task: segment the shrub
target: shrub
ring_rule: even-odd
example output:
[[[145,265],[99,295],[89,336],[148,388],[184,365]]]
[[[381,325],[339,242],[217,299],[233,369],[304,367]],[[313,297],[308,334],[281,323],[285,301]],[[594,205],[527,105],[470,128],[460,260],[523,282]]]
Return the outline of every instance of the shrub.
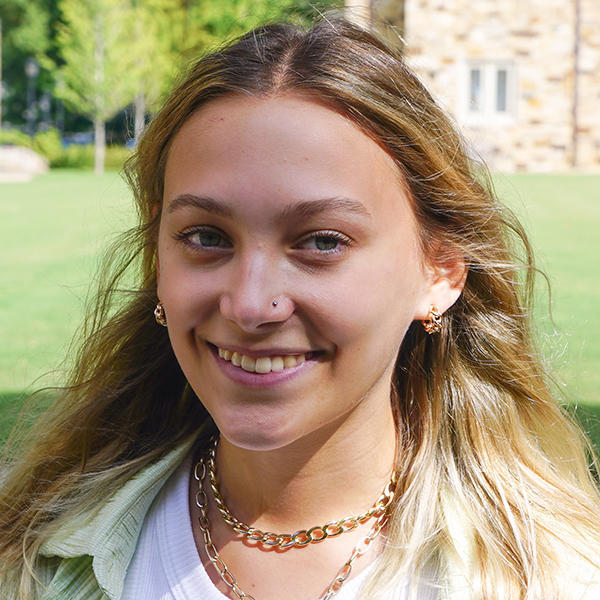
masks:
[[[94,145],[69,145],[71,146],[61,148],[61,151],[50,163],[51,168],[87,169],[92,169],[94,165]]]
[[[42,132],[37,133],[33,138],[33,142],[32,146],[35,151],[47,158],[51,165],[61,154],[63,150],[59,130],[52,128]]]
[[[132,151],[127,147],[119,145],[111,145],[106,148],[105,167],[108,170],[119,170],[122,168],[125,161],[131,155]]]
[[[87,170],[94,168],[94,144],[72,144],[66,147],[62,145],[61,137],[58,129],[52,128],[43,132],[39,132],[32,138],[17,129],[0,129],[0,145],[9,145],[20,146],[32,149],[48,159],[51,168],[62,168]],[[124,161],[130,156],[131,150],[124,146],[118,145],[110,145],[106,147],[105,166],[106,170],[120,170],[123,166]]]
[[[32,141],[30,137],[26,134],[16,129],[0,129],[0,145],[7,145],[20,146],[28,148],[32,148]]]
[[[84,145],[77,145],[73,144],[61,150],[60,154],[55,157],[50,159],[50,168],[89,169],[93,169],[94,165],[94,145],[90,144]],[[105,169],[110,170],[120,170],[124,162],[132,152],[124,146],[114,145],[106,146],[105,165]]]

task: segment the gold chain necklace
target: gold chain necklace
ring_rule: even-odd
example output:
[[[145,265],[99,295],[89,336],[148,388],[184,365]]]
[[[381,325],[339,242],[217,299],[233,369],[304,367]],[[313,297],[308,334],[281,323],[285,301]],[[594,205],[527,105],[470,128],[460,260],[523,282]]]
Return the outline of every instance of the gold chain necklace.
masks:
[[[208,476],[216,506],[225,522],[237,532],[250,539],[267,546],[278,546],[284,549],[294,546],[302,547],[312,543],[318,543],[329,537],[335,537],[341,534],[352,530],[374,517],[378,517],[385,513],[393,498],[396,482],[396,475],[395,471],[378,499],[369,510],[356,516],[348,517],[322,525],[315,526],[309,529],[299,530],[292,534],[287,533],[279,534],[271,532],[265,532],[239,521],[229,510],[218,488],[216,476],[215,461],[218,439],[216,435],[211,442],[206,460]]]
[[[207,474],[207,457],[202,457],[195,467],[194,476],[198,483],[198,490],[195,497],[196,504],[200,511],[199,526],[203,536],[204,548],[207,556],[219,574],[222,580],[232,591],[238,600],[256,600],[253,596],[244,592],[237,582],[237,580],[220,556],[212,540],[210,529],[210,524],[207,513],[208,499],[203,484]],[[353,562],[368,551],[371,543],[379,534],[388,521],[388,515],[387,510],[383,510],[376,520],[367,536],[355,546],[348,559],[340,569],[329,585],[326,591],[319,600],[330,600],[339,590],[350,576]],[[393,497],[394,492],[392,488],[390,502]],[[215,442],[213,449],[217,446]]]

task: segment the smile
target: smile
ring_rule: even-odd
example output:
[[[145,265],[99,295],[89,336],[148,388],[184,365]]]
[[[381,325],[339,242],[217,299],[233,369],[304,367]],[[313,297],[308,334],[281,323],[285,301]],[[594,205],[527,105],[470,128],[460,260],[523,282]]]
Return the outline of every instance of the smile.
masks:
[[[240,353],[217,347],[219,357],[248,372],[263,374],[274,372],[281,372],[287,369],[295,367],[306,361],[307,354],[291,355],[277,355],[254,358]]]

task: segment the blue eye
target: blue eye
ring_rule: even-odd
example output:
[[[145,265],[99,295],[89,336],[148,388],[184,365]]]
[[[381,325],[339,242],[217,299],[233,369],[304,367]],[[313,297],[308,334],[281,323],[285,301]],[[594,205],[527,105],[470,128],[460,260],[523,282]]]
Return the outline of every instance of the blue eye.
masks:
[[[214,248],[227,248],[231,247],[231,243],[220,233],[216,230],[211,228],[194,228],[194,229],[178,233],[176,239],[181,240],[186,244],[194,248],[205,248],[209,249]]]
[[[339,240],[331,236],[319,236],[314,238],[315,245],[318,250],[325,251],[330,251],[335,249],[338,245],[340,243]]]
[[[222,236],[215,232],[211,231],[198,231],[191,235],[189,239],[197,240],[200,245],[204,247],[208,247],[219,246],[221,241],[223,240]]]
[[[316,232],[307,237],[298,244],[299,248],[316,251],[325,254],[333,254],[341,252],[348,246],[351,244],[350,238],[336,231],[323,231],[319,232]]]

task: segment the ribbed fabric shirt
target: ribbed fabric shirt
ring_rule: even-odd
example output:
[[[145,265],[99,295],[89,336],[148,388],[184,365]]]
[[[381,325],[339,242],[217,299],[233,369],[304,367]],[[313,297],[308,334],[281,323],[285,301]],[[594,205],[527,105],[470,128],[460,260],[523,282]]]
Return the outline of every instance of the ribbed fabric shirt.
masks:
[[[37,574],[45,589],[41,600],[149,600],[155,598],[142,581],[147,564],[135,564],[145,554],[143,546],[147,537],[151,542],[161,532],[161,505],[169,492],[171,484],[185,486],[185,499],[180,498],[179,522],[182,528],[168,535],[176,535],[184,547],[180,554],[159,558],[163,565],[175,558],[182,561],[179,566],[170,567],[157,577],[168,584],[167,596],[157,596],[163,600],[191,598],[195,600],[221,600],[225,598],[214,586],[203,568],[193,542],[187,502],[187,478],[184,467],[180,479],[176,475],[169,481],[190,451],[195,438],[190,438],[155,463],[145,468],[128,481],[124,486],[93,511],[72,519],[44,544],[41,550],[42,559],[37,566]],[[457,548],[457,554],[448,556],[448,569],[441,575],[436,587],[439,600],[467,600],[471,597],[467,575],[473,554],[470,530],[460,510],[448,499],[444,507],[449,530]],[[600,596],[600,577],[598,571],[579,565],[576,560],[568,558],[569,563],[572,567],[567,585],[571,592],[570,597],[586,600],[598,600]],[[365,576],[364,572],[340,589],[339,600],[350,600],[357,592]],[[188,590],[186,576],[192,573],[193,596],[178,595],[181,590]],[[431,586],[426,594],[418,594],[419,600],[431,598]],[[145,523],[155,523],[142,533]],[[169,546],[178,545],[172,537]],[[155,501],[164,488],[165,495]],[[136,557],[139,540],[140,550]]]
[[[199,557],[194,538],[189,513],[189,499],[188,495],[189,477],[192,464],[189,456],[169,480],[156,498],[145,519],[137,546],[126,575],[123,592],[121,600],[229,600],[215,586],[208,575]],[[369,571],[369,567],[346,583],[336,595],[336,600],[354,600],[362,583]],[[395,596],[393,600],[404,600],[405,594],[401,592]]]
[[[195,439],[195,435],[174,449],[159,461],[143,469],[94,512],[73,520],[45,543],[40,553],[49,558],[41,567],[40,578],[46,585],[46,591],[42,596],[42,600],[120,600],[128,567],[133,556],[144,520],[152,503],[169,478],[190,451]]]

